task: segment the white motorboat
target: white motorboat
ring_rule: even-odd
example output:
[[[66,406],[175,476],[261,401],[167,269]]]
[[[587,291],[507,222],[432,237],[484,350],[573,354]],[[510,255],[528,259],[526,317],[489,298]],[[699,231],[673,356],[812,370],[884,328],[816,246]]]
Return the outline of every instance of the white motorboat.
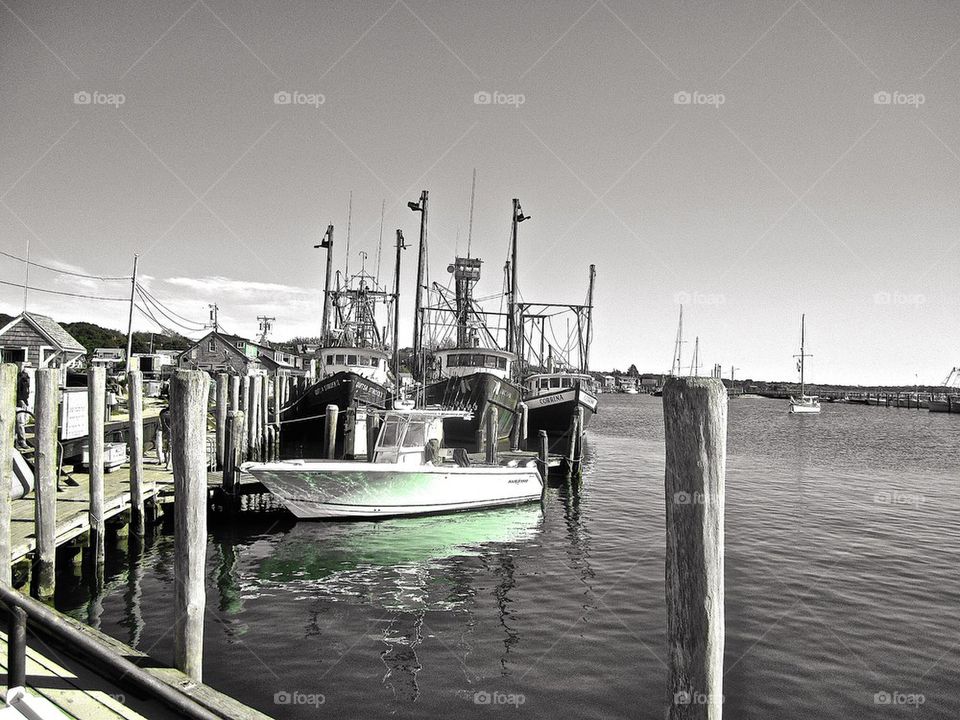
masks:
[[[375,449],[373,462],[347,462],[299,459],[268,463],[245,463],[242,469],[252,474],[297,517],[303,519],[326,519],[347,518],[368,519],[453,512],[539,501],[543,490],[543,482],[534,460],[520,462],[513,460],[497,465],[472,463],[463,448],[443,448],[443,420],[453,417],[468,420],[471,413],[428,410],[395,410],[387,412]]]
[[[804,373],[804,364],[805,358],[811,356],[805,353],[805,315],[802,315],[801,322],[801,344],[798,364],[798,369],[800,373],[800,389],[799,398],[790,397],[790,413],[799,414],[815,414],[821,412],[820,402],[818,397],[805,394]]]

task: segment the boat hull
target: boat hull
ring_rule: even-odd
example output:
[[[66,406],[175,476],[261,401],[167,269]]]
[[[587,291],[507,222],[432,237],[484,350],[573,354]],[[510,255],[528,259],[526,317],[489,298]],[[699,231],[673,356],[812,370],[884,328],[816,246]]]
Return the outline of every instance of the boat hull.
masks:
[[[540,501],[543,485],[536,467],[460,466],[408,466],[400,464],[289,461],[276,463],[244,465],[244,469],[252,474],[299,519],[370,519],[455,512]]]
[[[819,405],[812,405],[800,403],[795,403],[791,402],[789,412],[792,414],[818,414],[822,411]]]
[[[930,412],[943,413],[960,413],[960,400],[956,400],[952,399],[944,400],[930,399],[928,408]]]
[[[366,410],[381,410],[386,407],[389,392],[384,386],[350,371],[343,371],[317,381],[307,389],[303,395],[281,412],[281,457],[288,458],[322,457],[326,422],[325,414],[327,405],[335,405],[341,411],[351,408]],[[342,411],[338,418],[337,442],[336,455],[342,457],[345,415]]]
[[[462,409],[472,411],[472,419],[446,418],[443,423],[445,443],[448,447],[463,447],[469,452],[481,452],[478,439],[488,407],[495,406],[498,411],[498,445],[502,448],[508,448],[511,434],[521,396],[521,390],[511,383],[493,374],[480,372],[462,376],[449,378],[426,386],[424,393],[425,406],[449,409]]]

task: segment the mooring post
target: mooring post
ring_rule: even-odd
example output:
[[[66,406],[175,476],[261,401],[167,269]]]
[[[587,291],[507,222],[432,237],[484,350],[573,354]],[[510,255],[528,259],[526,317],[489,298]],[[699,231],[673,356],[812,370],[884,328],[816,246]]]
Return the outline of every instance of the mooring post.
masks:
[[[572,479],[574,475],[575,456],[578,442],[577,431],[577,414],[575,412],[571,414],[568,430],[568,437],[565,478],[568,481]]]
[[[250,421],[250,375],[244,375],[241,379],[241,387],[239,397],[239,409],[242,414],[243,430],[243,434],[244,440],[241,455],[243,460],[249,459],[248,429]]]
[[[171,421],[175,504],[174,533],[174,645],[175,667],[197,682],[202,681],[202,651],[205,596],[204,588],[207,529],[206,507],[207,487],[206,416],[210,379],[204,371],[177,370],[170,382]]]
[[[498,449],[499,439],[498,410],[496,406],[490,405],[487,410],[485,418],[485,434],[486,438],[485,447],[485,461],[490,464],[498,464]]]
[[[34,575],[37,595],[42,601],[53,597],[55,582],[56,529],[56,483],[58,470],[57,453],[57,436],[60,370],[51,368],[37,370],[35,379],[36,385],[35,412],[35,520],[36,550]]]
[[[273,420],[277,425],[277,429],[279,429],[279,425],[282,407],[282,385],[283,377],[279,376],[273,381]]]
[[[228,410],[232,410],[235,411],[240,410],[240,379],[239,375],[230,375],[230,398]]]
[[[368,412],[366,424],[367,462],[373,462],[375,455],[376,444],[379,437],[381,421],[380,414]]]
[[[222,489],[229,494],[234,494],[236,486],[236,470],[243,461],[244,430],[243,415],[242,411],[230,411],[227,416],[226,423],[226,441],[224,461],[222,472]]]
[[[247,459],[254,461],[258,459],[256,455],[257,445],[256,440],[257,420],[256,416],[259,408],[259,399],[256,392],[257,387],[256,376],[251,376],[249,380],[245,418],[247,428]]]
[[[228,411],[228,388],[229,376],[225,373],[219,373],[217,377],[216,386],[215,430],[216,434],[216,468],[222,468],[224,460],[225,432],[226,415]]]
[[[355,452],[356,408],[350,407],[344,411],[344,428],[343,432],[344,458],[353,457]]]
[[[259,437],[261,445],[260,454],[261,461],[267,461],[269,452],[269,443],[267,437],[267,429],[269,422],[268,416],[269,412],[269,401],[270,379],[264,375],[261,379],[261,394],[260,398],[261,402],[259,410]]]
[[[0,364],[0,585],[9,587],[12,583],[12,556],[10,532],[11,524],[11,500],[10,493],[13,471],[13,455],[15,440],[16,408],[16,387],[18,379],[18,368],[14,363]]]
[[[104,367],[89,368],[87,375],[88,393],[88,459],[89,503],[88,517],[90,530],[92,560],[95,568],[102,568],[105,557],[104,488],[104,424],[106,400],[106,389],[105,382],[106,372]]]
[[[142,398],[143,392],[142,373],[138,370],[132,370],[127,373],[128,387],[130,462],[131,518],[131,529],[135,537],[142,538],[145,533],[144,502],[143,485],[144,481],[143,458],[143,405]]]
[[[582,406],[578,406],[575,413],[575,434],[576,442],[574,447],[575,451],[574,462],[574,474],[577,478],[582,474],[583,439],[584,436],[583,423],[584,414]]]
[[[330,459],[334,459],[336,450],[337,426],[339,411],[339,407],[333,404],[326,405],[325,418],[324,451],[324,457]]]
[[[18,605],[10,605],[9,610],[8,630],[7,639],[8,644],[7,663],[8,676],[7,685],[7,690],[25,687],[26,679],[26,632],[27,618],[26,611]]]
[[[519,441],[518,445],[520,449],[527,450],[529,408],[525,402],[519,403],[520,417],[520,426]]]
[[[724,637],[724,497],[727,417],[727,392],[720,380],[703,378],[670,378],[664,387],[663,404],[665,431],[666,562],[665,567],[671,703],[668,720],[719,720],[722,715],[722,688]]]
[[[539,430],[539,448],[538,461],[543,481],[544,491],[546,490],[549,473],[549,439],[546,430]]]

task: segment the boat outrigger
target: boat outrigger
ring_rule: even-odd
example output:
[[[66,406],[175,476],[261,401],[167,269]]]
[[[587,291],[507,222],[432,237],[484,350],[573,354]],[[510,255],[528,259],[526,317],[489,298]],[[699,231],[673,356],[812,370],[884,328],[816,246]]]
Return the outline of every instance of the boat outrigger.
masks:
[[[269,463],[245,463],[241,469],[252,474],[297,517],[303,519],[378,519],[390,517],[454,512],[540,501],[544,483],[533,459],[524,461],[510,460],[502,464],[474,463],[462,447],[446,448],[444,440],[444,421],[458,418],[464,421],[471,413],[427,410],[392,410],[386,412],[371,462],[350,462],[307,460],[291,460]]]

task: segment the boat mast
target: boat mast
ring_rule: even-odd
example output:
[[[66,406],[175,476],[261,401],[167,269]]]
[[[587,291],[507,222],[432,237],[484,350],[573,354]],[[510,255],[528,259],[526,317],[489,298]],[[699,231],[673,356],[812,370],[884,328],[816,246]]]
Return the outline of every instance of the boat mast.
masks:
[[[322,317],[321,342],[324,343],[328,340],[329,327],[330,289],[332,270],[332,256],[334,227],[331,223],[327,229],[320,244],[314,246],[315,249],[323,248],[327,250],[323,308]]]
[[[587,304],[587,319],[585,348],[583,358],[583,365],[582,372],[586,373],[589,369],[589,353],[592,340],[592,324],[593,298],[596,269],[594,264],[591,263],[589,273],[589,282]]]
[[[682,373],[681,364],[681,356],[683,340],[682,339],[683,315],[683,307],[681,303],[680,308],[678,328],[675,344],[675,348],[673,362],[671,369],[671,376],[678,376]]]
[[[802,314],[801,323],[801,330],[800,375],[800,392],[801,400],[805,393],[804,382],[805,341],[805,314]]]
[[[428,208],[428,191],[423,189],[419,202],[408,202],[408,206],[412,211],[421,213],[419,248],[413,326],[413,349],[414,367],[419,367],[421,351],[421,324],[422,292],[427,260],[427,230]]]
[[[523,214],[519,199],[515,198],[512,200],[513,206],[511,229],[511,243],[510,276],[507,328],[507,350],[517,354],[517,319],[516,315],[517,297],[517,256],[518,252],[517,231],[517,225],[530,217]]]
[[[396,235],[396,251],[395,280],[393,298],[393,353],[394,381],[398,389],[400,385],[399,336],[399,309],[400,287],[401,251],[406,248],[404,242],[404,238],[401,230],[397,228]]]

